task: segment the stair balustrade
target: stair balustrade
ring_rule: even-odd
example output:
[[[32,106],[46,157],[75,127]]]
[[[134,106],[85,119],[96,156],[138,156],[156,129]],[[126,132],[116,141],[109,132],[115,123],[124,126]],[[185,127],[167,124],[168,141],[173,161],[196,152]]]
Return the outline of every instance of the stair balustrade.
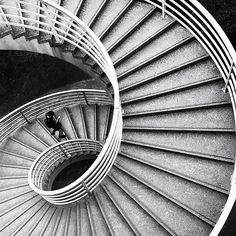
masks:
[[[73,159],[79,160],[81,154],[88,153],[96,153],[98,156],[101,151],[103,146],[100,142],[94,140],[84,139],[72,139],[70,140],[64,141],[56,144],[47,149],[42,153],[36,159],[33,163],[30,169],[28,177],[29,183],[32,189],[43,197],[49,202],[53,204],[61,205],[66,204],[73,202],[74,201],[70,199],[75,199],[76,201],[84,197],[87,193],[91,192],[90,186],[94,184],[93,182],[99,182],[99,177],[92,180],[92,182],[87,182],[83,175],[74,182],[67,186],[59,190],[50,190],[47,183],[50,176],[55,170],[58,167],[64,162],[69,160],[70,162]],[[91,169],[96,175],[97,169],[93,170],[93,168],[91,165]],[[103,166],[100,167],[103,168]]]

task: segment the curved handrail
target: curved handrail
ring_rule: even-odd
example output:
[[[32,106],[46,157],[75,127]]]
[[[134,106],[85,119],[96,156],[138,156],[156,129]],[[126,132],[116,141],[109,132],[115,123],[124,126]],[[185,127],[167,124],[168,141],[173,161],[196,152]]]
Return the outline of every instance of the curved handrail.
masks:
[[[94,140],[84,139],[72,139],[61,142],[57,143],[47,149],[38,156],[33,163],[30,169],[28,176],[28,180],[31,187],[35,192],[42,190],[44,191],[46,196],[48,191],[45,191],[45,180],[51,172],[66,160],[72,159],[76,155],[81,154],[85,152],[93,152],[100,153],[103,146],[100,142]]]
[[[17,129],[28,122],[28,123],[32,120],[44,114],[49,110],[55,110],[63,107],[67,105],[73,105],[77,104],[86,105],[87,103],[92,104],[101,104],[105,105],[112,104],[112,100],[107,94],[105,90],[83,89],[72,89],[74,90],[69,90],[55,93],[44,96],[34,100],[18,108],[11,112],[7,115],[0,119],[0,142],[7,138],[10,135]]]
[[[236,80],[235,82],[236,74],[236,52],[228,38],[220,26],[208,11],[196,0],[142,0],[164,11],[168,14],[174,18],[193,34],[196,38],[202,45],[211,57],[215,63],[221,73],[224,80],[226,84],[224,90],[225,92],[227,89],[231,98],[234,116],[236,118]],[[214,236],[219,234],[229,215],[236,199],[236,164],[232,177],[230,193],[227,201],[223,211],[219,219],[210,235]],[[236,119],[235,120],[235,127],[236,125]]]
[[[20,6],[24,5],[29,7],[26,9],[18,8],[8,4],[8,1],[3,4],[0,4],[0,16],[4,17],[0,20],[0,24],[7,24],[11,26],[18,26],[39,31],[50,35],[54,35],[56,39],[66,42],[80,49],[92,58],[101,68],[112,85],[113,89],[113,108],[114,110],[109,134],[103,147],[95,162],[92,165],[84,174],[79,181],[83,178],[86,185],[91,191],[99,184],[109,171],[115,159],[118,152],[121,140],[122,130],[122,116],[120,104],[119,90],[118,86],[117,77],[111,59],[103,45],[89,27],[78,18],[62,7],[49,0],[38,0],[38,5],[22,0],[8,0],[16,2]],[[54,204],[65,205],[78,200],[78,196],[83,197],[87,195],[87,187],[83,186],[80,181],[79,186],[82,188],[76,192],[70,193],[69,186],[66,187],[63,191],[59,190],[55,193],[50,194],[50,190],[48,193],[50,197],[46,199]],[[30,16],[39,17],[44,21],[39,21],[23,16],[22,12],[26,13]],[[65,197],[68,193],[70,197],[63,201],[63,198],[58,198],[59,195]],[[15,119],[12,113],[8,118]],[[24,21],[28,22],[28,24],[24,25]],[[11,21],[12,16],[15,20]],[[60,105],[63,106],[63,102],[61,102]],[[8,129],[13,129],[13,126]],[[19,21],[15,22],[17,18]],[[12,11],[6,11],[10,9]],[[80,194],[81,190],[83,194]]]

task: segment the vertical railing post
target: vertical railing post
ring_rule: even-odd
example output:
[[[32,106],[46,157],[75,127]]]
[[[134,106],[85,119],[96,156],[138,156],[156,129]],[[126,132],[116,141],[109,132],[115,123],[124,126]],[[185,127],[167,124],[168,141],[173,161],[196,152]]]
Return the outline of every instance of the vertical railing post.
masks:
[[[31,124],[31,122],[30,122],[22,111],[20,111],[20,113],[25,120],[28,124]]]
[[[162,0],[162,18],[166,17],[165,16],[166,8],[166,0]]]
[[[222,89],[225,94],[227,91],[227,87],[229,83],[229,79],[230,80],[234,65],[234,61],[232,60],[229,72],[226,79],[225,87]]]
[[[61,44],[62,42],[62,40],[60,39],[58,34],[55,28],[52,15],[50,13],[46,4],[44,3],[42,3],[42,6],[44,10],[46,17],[47,15],[48,22],[50,26],[56,41],[56,43]]]
[[[68,155],[61,145],[59,145],[59,147],[62,152],[66,158],[67,159],[69,159],[71,156],[70,152]]]
[[[84,181],[81,182],[84,188],[88,194],[89,196],[91,193],[89,189]]]
[[[89,105],[85,92],[82,92],[84,99],[86,103],[86,105]]]

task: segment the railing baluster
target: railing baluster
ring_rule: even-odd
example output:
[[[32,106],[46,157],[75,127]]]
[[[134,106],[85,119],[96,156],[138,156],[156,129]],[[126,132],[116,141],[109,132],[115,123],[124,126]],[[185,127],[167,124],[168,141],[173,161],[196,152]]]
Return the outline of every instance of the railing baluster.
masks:
[[[88,105],[89,105],[85,92],[82,92],[84,98],[87,106]]]
[[[31,122],[30,122],[22,111],[19,111],[22,116],[28,124],[31,124]]]
[[[164,18],[165,17],[166,7],[166,0],[162,0],[162,17]]]
[[[231,64],[229,72],[227,76],[226,83],[225,82],[225,87],[222,89],[225,94],[227,91],[227,87],[229,83],[232,73],[234,65],[234,61],[232,61]]]
[[[91,193],[89,189],[84,181],[81,182],[84,188],[88,194],[89,196]]]

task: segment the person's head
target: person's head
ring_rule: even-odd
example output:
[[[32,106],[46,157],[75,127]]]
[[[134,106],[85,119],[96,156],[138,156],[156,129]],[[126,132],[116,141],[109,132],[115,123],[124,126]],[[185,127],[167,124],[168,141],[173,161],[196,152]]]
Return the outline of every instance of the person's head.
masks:
[[[54,115],[54,112],[52,111],[50,111],[46,113],[46,118],[48,119],[52,119]]]

